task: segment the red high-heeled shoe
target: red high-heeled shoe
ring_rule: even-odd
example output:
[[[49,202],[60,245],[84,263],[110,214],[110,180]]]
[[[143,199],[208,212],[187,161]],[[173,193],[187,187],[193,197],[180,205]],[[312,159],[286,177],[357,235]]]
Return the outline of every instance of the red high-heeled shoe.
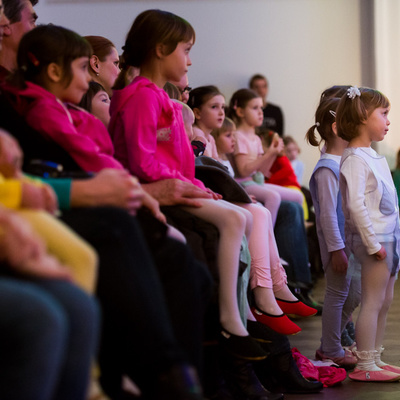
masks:
[[[285,314],[292,314],[303,317],[313,316],[313,315],[317,314],[317,309],[310,307],[303,303],[299,300],[293,301],[284,300],[276,298],[277,303],[282,310]]]
[[[267,326],[273,330],[281,334],[286,335],[294,335],[300,332],[301,328],[289,319],[285,314],[277,315],[273,315],[266,313],[262,311],[256,307],[252,307],[251,310],[253,314],[257,321]]]

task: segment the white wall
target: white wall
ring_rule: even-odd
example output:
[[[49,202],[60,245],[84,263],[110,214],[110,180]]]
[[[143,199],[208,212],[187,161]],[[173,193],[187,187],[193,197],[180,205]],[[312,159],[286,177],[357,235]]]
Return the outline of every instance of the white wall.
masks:
[[[127,32],[136,15],[142,11],[151,8],[158,8],[173,12],[187,19],[196,30],[196,43],[191,52],[193,65],[189,71],[190,86],[194,87],[205,84],[216,84],[228,98],[236,90],[246,86],[250,76],[257,72],[265,74],[270,82],[269,100],[282,106],[286,119],[286,134],[290,134],[297,139],[302,149],[301,156],[306,165],[306,181],[319,156],[319,151],[304,143],[304,134],[314,121],[313,116],[321,91],[334,84],[361,84],[360,25],[360,0],[182,0],[142,1],[136,0],[114,1],[81,0],[77,3],[66,0],[41,0],[36,7],[40,23],[50,22],[68,27],[83,35],[89,34],[106,36],[114,42],[119,50],[122,46]]]

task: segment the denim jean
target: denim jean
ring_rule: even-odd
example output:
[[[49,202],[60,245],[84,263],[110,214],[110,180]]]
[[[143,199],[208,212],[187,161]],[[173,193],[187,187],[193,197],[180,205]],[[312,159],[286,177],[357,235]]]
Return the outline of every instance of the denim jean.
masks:
[[[294,282],[301,282],[307,284],[311,284],[311,275],[309,266],[308,245],[304,222],[303,211],[301,204],[293,202],[282,201],[279,209],[274,231],[279,253],[282,258],[287,261],[289,265],[285,268],[288,280]]]
[[[27,281],[2,274],[0,281],[0,394],[1,400],[49,400],[53,399],[62,400],[85,400],[89,379],[90,368],[97,342],[98,322],[98,310],[95,301],[75,286],[65,281],[53,280],[37,280]]]

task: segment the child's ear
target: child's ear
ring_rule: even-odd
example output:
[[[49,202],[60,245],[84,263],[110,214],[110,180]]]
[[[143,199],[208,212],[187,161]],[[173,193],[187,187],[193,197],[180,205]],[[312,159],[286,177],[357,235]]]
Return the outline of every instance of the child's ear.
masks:
[[[94,72],[98,74],[99,72],[99,59],[96,55],[92,55],[89,60],[89,63],[91,68]]]
[[[336,121],[332,123],[332,130],[337,137],[337,126]]]
[[[243,118],[244,116],[244,109],[240,107],[237,107],[236,109],[236,113],[239,118]]]
[[[201,117],[201,113],[199,108],[194,108],[193,111],[194,115],[196,120],[199,120]]]
[[[62,69],[58,64],[54,63],[50,63],[47,67],[47,74],[50,80],[57,83],[61,81],[63,77],[63,73]]]
[[[156,57],[160,59],[164,57],[165,55],[165,45],[161,43],[160,43],[156,45],[155,49]]]

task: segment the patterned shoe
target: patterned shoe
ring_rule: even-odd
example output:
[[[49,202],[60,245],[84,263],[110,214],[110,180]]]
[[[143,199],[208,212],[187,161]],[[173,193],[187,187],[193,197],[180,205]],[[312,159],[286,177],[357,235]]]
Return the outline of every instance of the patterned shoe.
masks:
[[[378,371],[366,371],[360,370],[356,368],[353,372],[349,373],[349,378],[355,381],[368,382],[394,382],[400,380],[400,374],[398,374],[382,369]]]

